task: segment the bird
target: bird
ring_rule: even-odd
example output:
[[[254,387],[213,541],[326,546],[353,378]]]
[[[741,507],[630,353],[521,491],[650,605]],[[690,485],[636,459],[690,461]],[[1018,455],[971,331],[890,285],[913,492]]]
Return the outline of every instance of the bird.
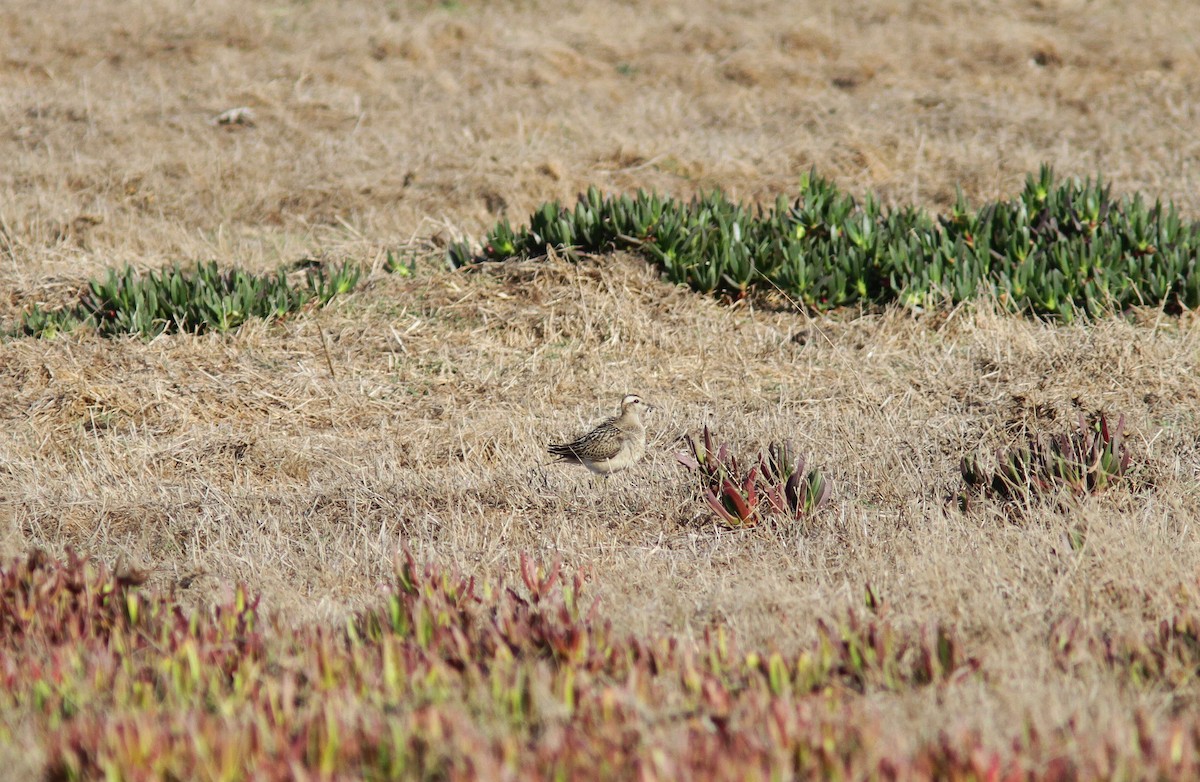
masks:
[[[589,432],[568,443],[552,443],[549,447],[549,453],[558,457],[558,463],[570,463],[582,465],[594,473],[606,476],[629,467],[638,461],[645,453],[645,428],[641,418],[642,413],[654,409],[635,394],[628,394],[622,400],[619,415],[606,419]]]

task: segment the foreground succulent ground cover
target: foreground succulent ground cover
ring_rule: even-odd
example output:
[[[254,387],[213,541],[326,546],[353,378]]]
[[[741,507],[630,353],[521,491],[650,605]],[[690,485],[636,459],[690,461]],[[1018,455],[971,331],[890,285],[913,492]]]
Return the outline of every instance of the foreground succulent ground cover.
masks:
[[[695,644],[667,637],[618,637],[587,593],[585,577],[521,558],[515,585],[481,583],[403,554],[376,605],[337,627],[282,622],[259,611],[259,599],[240,587],[219,602],[186,608],[172,596],[137,588],[146,575],[126,569],[112,570],[71,554],[62,562],[38,552],[0,566],[0,722],[6,740],[22,742],[42,756],[46,779],[213,779],[364,778],[777,779],[817,775],[825,778],[1068,779],[1101,776],[1189,779],[1196,775],[1200,721],[1191,708],[1174,715],[1130,714],[1107,735],[1082,735],[1067,729],[1049,737],[1014,725],[1007,746],[987,746],[976,733],[940,734],[904,747],[870,705],[888,694],[923,688],[941,691],[988,679],[988,661],[969,656],[950,626],[899,629],[888,619],[886,606],[868,586],[862,610],[830,623],[818,621],[818,641],[794,654],[740,648],[720,627]],[[1048,640],[1064,666],[1090,655],[1100,660],[1125,687],[1182,685],[1200,663],[1200,609],[1187,603],[1147,639],[1089,637],[1068,621]]]

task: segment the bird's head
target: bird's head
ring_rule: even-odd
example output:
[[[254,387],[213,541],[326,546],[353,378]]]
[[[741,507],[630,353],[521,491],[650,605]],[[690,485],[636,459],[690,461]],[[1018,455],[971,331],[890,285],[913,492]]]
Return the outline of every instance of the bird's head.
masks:
[[[631,412],[637,414],[653,410],[653,407],[646,403],[639,395],[633,394],[628,394],[623,399],[621,406],[622,413]]]

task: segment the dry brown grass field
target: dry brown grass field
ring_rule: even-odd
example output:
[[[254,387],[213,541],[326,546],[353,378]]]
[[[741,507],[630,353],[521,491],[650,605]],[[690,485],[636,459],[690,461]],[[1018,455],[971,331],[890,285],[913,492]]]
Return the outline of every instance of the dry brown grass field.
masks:
[[[289,621],[336,621],[373,600],[399,546],[485,578],[511,578],[521,551],[585,570],[617,632],[695,637],[722,623],[746,646],[789,650],[814,636],[816,620],[859,607],[870,583],[900,628],[952,622],[985,673],[951,689],[869,693],[862,709],[894,728],[899,745],[973,729],[1001,748],[1025,725],[1129,737],[1135,711],[1161,718],[1197,704],[1195,677],[1176,688],[1124,686],[1095,658],[1058,666],[1048,640],[1057,621],[1071,616],[1097,632],[1142,634],[1200,594],[1200,342],[1193,317],[1158,314],[1065,327],[970,306],[944,312],[844,312],[818,317],[759,301],[728,305],[671,285],[634,257],[514,262],[465,273],[446,271],[440,248],[594,184],[610,192],[650,188],[686,197],[716,186],[750,201],[789,193],[812,166],[854,194],[876,191],[887,203],[945,207],[959,185],[974,203],[1014,194],[1042,161],[1066,176],[1103,174],[1118,190],[1173,200],[1190,219],[1200,218],[1200,16],[1191,0],[1059,0],[567,2],[34,2],[15,0],[0,8],[0,316],[8,322],[32,303],[60,304],[107,267],[209,259],[262,271],[310,257],[381,263],[388,249],[423,253],[412,277],[374,273],[362,290],[275,324],[252,323],[234,334],[109,340],[82,331],[50,340],[6,339],[0,346],[0,555],[72,547],[111,563],[120,556],[150,571],[150,584],[201,604],[244,582]],[[1125,413],[1135,456],[1131,481],[1077,504],[1040,506],[1016,519],[990,503],[958,510],[959,457],[1069,428],[1078,413]],[[803,525],[735,531],[717,527],[674,458],[680,437],[706,423],[744,452],[786,436],[834,481],[831,504]],[[607,481],[547,460],[545,445],[610,415],[627,391],[652,401],[646,459]],[[219,125],[213,118],[237,106],[252,110],[252,124]],[[4,748],[0,756],[37,767],[37,755]]]

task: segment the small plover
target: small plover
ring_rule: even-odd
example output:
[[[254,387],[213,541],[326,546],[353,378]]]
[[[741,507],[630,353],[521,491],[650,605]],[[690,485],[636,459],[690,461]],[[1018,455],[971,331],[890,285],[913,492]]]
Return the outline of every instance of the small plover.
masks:
[[[605,420],[588,433],[568,443],[549,445],[549,452],[558,457],[560,462],[581,464],[593,472],[606,476],[614,472],[630,467],[645,454],[645,428],[641,419],[642,412],[653,409],[637,395],[629,394],[622,400],[620,414]]]

